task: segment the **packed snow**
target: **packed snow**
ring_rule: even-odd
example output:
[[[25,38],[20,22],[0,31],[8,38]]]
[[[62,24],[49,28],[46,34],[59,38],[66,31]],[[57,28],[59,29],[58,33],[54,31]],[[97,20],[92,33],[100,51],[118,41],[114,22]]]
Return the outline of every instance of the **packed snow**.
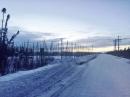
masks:
[[[62,93],[61,94],[59,97],[130,97],[130,76],[129,78],[130,70],[130,63],[129,65],[130,60],[113,56],[111,55],[101,54],[94,60],[89,63],[89,66],[86,67],[86,69],[82,75],[77,82],[76,82]]]
[[[100,54],[98,55],[94,55],[82,56],[74,59],[70,58],[65,58],[64,57],[62,61],[56,61],[52,64],[34,70],[26,71],[20,71],[16,73],[0,77],[0,97],[130,97],[130,76],[129,78],[130,70],[130,60],[110,55],[104,54]]]
[[[60,65],[58,64],[52,64],[54,65],[50,64],[52,65],[49,64],[49,65],[42,67],[32,70],[24,71],[18,71],[17,73],[5,75],[5,76],[0,77],[0,81],[9,81],[17,78],[23,76],[34,73],[40,71],[46,70],[54,67]]]

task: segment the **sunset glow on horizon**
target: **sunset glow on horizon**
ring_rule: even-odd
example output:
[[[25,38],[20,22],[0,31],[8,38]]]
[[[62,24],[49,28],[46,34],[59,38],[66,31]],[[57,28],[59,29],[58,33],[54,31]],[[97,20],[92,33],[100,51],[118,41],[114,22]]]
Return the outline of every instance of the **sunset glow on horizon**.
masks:
[[[65,0],[63,1],[59,0],[53,1],[55,0],[36,0],[38,1],[30,0],[24,0],[20,1],[16,0],[1,0],[0,3],[2,6],[0,7],[6,7],[10,13],[13,16],[9,22],[9,28],[11,29],[10,32],[15,32],[17,28],[21,31],[21,35],[19,38],[19,40],[24,38],[22,37],[26,37],[25,40],[42,40],[59,38],[63,38],[69,41],[75,41],[79,40],[92,38],[96,38],[100,37],[101,39],[107,36],[113,38],[113,39],[117,37],[118,35],[122,37],[130,38],[130,33],[129,35],[130,29],[130,15],[129,11],[130,9],[129,5],[130,1],[118,1],[118,2],[110,0],[109,1],[97,0]],[[106,40],[102,45],[106,46],[106,45],[109,41],[109,39],[107,43]],[[98,47],[96,51],[100,51],[100,50],[104,51],[103,49],[98,49]],[[111,40],[111,46],[113,46],[113,42]],[[105,51],[108,49],[108,50],[111,48],[107,48]],[[126,44],[121,44],[124,45],[128,45]],[[90,44],[93,45],[95,44]]]

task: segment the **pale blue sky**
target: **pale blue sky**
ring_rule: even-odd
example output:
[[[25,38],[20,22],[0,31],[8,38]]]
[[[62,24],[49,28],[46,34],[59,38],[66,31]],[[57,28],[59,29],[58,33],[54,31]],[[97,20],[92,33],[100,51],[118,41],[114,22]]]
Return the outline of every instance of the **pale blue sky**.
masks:
[[[22,30],[24,34],[29,33],[34,34],[38,34],[40,33],[39,37],[35,37],[38,39],[42,39],[47,38],[45,39],[60,37],[68,38],[69,40],[84,39],[90,37],[102,36],[115,37],[118,35],[125,35],[122,37],[129,37],[130,35],[130,0],[0,0],[0,8],[6,7],[8,11],[11,15],[11,19],[9,23],[9,24],[14,31],[17,27],[21,30]],[[52,34],[52,35],[44,37],[44,33],[48,33]],[[43,33],[43,37],[42,35],[41,33]]]

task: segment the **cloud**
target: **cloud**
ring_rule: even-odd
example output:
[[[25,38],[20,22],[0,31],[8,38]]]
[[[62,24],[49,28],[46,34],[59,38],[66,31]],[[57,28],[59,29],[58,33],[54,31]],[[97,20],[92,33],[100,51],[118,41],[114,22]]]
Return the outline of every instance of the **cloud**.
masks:
[[[113,44],[113,40],[114,38],[113,37],[99,36],[93,36],[95,37],[91,37],[84,39],[77,40],[77,44],[78,43],[82,45],[88,46],[92,46],[93,45],[95,47],[99,47],[112,46]]]
[[[110,46],[113,47],[114,45],[114,40],[118,38],[117,37],[107,36],[93,36],[95,37],[90,37],[85,39],[81,39],[76,41],[78,44],[88,46],[88,47],[92,46],[97,48],[98,47],[104,47],[102,48]],[[127,45],[129,45],[130,43],[130,37],[129,36],[125,38],[121,37],[123,38],[119,37],[123,40],[120,41],[120,46]]]
[[[12,26],[14,27],[9,27],[8,34],[8,36],[9,38],[19,30],[20,32],[20,33],[15,40],[17,42],[24,42],[29,40],[30,41],[34,41],[43,40],[55,38],[57,36],[53,33],[47,32],[33,32],[24,30],[20,30],[23,28]]]
[[[64,38],[65,43],[67,40],[70,41],[76,42],[76,43],[80,45],[91,46],[93,45],[95,47],[102,47],[113,46],[114,44],[114,39],[118,37],[115,37],[111,35],[104,35],[97,32],[82,31],[70,32],[59,33],[55,32],[37,32],[22,30],[20,29],[24,29],[23,28],[17,27],[13,26],[15,27],[9,27],[9,32],[8,30],[9,36],[10,37],[19,30],[20,30],[20,33],[16,39],[15,40],[16,43],[20,43],[28,41],[28,40],[33,42],[34,41],[39,41],[43,40],[52,41],[59,40],[60,38]],[[122,40],[120,43],[120,45],[128,45],[130,43],[130,39],[126,39],[128,40]],[[126,35],[128,36],[122,37],[120,38],[130,38],[130,36]]]

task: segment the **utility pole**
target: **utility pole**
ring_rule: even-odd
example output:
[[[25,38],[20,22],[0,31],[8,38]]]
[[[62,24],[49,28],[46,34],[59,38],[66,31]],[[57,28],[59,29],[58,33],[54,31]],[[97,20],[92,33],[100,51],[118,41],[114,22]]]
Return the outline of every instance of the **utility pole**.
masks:
[[[93,51],[94,46],[92,44],[92,53]]]
[[[117,43],[118,47],[118,52],[120,48],[119,45],[120,47],[119,39],[119,35],[118,37],[117,41],[118,39],[118,45]]]
[[[77,50],[77,46],[76,48],[77,45],[75,41],[74,46],[74,59],[76,58]]]
[[[116,51],[117,39],[114,39],[114,51]]]
[[[73,58],[74,58],[73,55],[74,57],[73,52],[73,48],[74,50],[73,43],[72,41],[71,46],[72,51],[71,49],[72,57]]]
[[[120,39],[119,35],[117,41],[118,48],[118,52],[120,49],[120,41],[123,39]]]
[[[62,57],[63,50],[62,46],[63,48],[63,38],[61,38],[61,61],[62,59],[63,55]]]
[[[65,53],[66,51],[66,56],[68,56],[68,42],[67,40],[66,47]]]

